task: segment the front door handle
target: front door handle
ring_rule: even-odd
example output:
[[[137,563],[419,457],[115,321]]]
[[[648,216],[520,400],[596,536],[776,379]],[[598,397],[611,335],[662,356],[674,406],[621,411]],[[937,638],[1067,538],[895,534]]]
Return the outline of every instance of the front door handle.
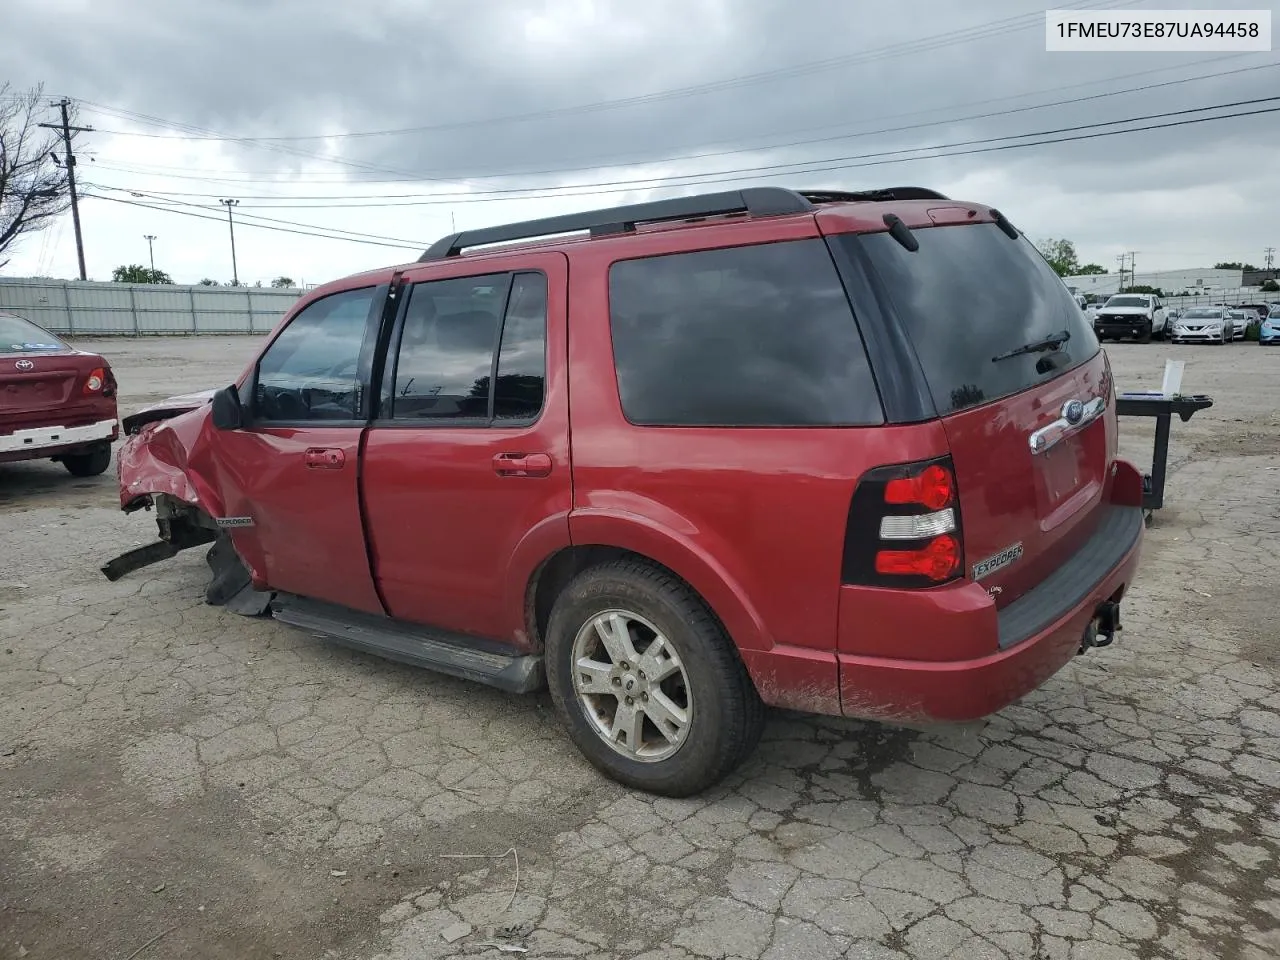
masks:
[[[345,464],[345,452],[340,448],[326,448],[316,447],[307,449],[304,453],[304,463],[308,468],[323,469],[341,469]]]
[[[546,477],[551,473],[553,464],[550,456],[542,453],[529,454],[515,453],[501,453],[493,457],[493,469],[499,476]]]

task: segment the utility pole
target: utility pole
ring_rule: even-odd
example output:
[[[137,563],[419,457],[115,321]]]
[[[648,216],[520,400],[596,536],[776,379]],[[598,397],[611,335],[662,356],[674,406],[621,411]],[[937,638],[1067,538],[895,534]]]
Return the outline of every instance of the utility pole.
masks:
[[[82,234],[78,208],[78,200],[75,179],[75,169],[76,161],[72,149],[72,132],[92,132],[93,127],[71,127],[69,119],[69,111],[70,101],[64,97],[56,105],[61,109],[61,124],[41,123],[40,127],[52,129],[60,132],[63,140],[70,198],[79,269],[79,280],[87,280]]]
[[[154,260],[153,241],[158,237],[155,235],[144,235],[144,239],[146,239],[149,247],[150,264],[153,274],[155,270]]]
[[[235,199],[223,199],[219,201],[227,207],[233,270],[233,285],[238,287],[238,272],[236,260],[232,211],[233,207],[238,205],[239,201]]]
[[[1119,281],[1117,289],[1117,293],[1123,292],[1125,285],[1125,276],[1126,254],[1122,253],[1117,256],[1119,277]]]
[[[1274,268],[1274,261],[1276,248],[1270,246],[1264,249],[1265,265],[1265,269],[1270,270]]]
[[[1131,287],[1136,286],[1136,251],[1131,251],[1129,254],[1130,284]]]

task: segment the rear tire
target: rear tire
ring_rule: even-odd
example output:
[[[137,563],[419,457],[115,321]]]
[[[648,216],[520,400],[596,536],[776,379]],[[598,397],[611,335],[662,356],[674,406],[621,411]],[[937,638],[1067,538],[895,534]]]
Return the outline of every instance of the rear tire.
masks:
[[[107,444],[100,444],[86,453],[65,456],[60,459],[63,465],[74,477],[90,477],[99,475],[106,471],[111,461],[111,446]]]
[[[729,637],[697,594],[674,576],[642,560],[620,560],[594,566],[580,573],[557,598],[549,621],[545,647],[548,683],[555,707],[575,744],[592,765],[611,778],[636,789],[672,797],[692,796],[715,784],[741,763],[757,745],[765,722],[763,705]]]

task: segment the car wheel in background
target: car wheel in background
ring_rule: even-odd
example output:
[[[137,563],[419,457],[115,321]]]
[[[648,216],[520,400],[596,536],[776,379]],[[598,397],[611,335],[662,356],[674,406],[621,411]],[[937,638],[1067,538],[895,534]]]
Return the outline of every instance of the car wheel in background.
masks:
[[[111,445],[104,443],[96,446],[86,453],[64,456],[60,458],[64,466],[74,477],[90,477],[99,475],[106,471],[111,461]]]

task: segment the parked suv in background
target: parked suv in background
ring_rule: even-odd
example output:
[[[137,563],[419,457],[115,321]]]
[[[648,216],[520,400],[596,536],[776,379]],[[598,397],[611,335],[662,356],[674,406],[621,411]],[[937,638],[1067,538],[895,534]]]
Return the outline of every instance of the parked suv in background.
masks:
[[[25,318],[9,313],[0,313],[0,463],[46,458],[61,463],[73,476],[86,477],[103,473],[110,464],[112,442],[119,436],[115,378],[107,361],[99,355],[78,350]]]
[[[1140,342],[1149,342],[1153,336],[1162,337],[1166,334],[1166,310],[1159,297],[1145,294],[1121,294],[1109,298],[1095,316],[1093,326],[1099,339],[1131,337]]]
[[[844,194],[757,188],[584,213],[446,236],[413,264],[373,271],[322,286],[301,298],[238,382],[203,399],[172,402],[129,419],[119,478],[122,508],[155,507],[164,542],[129,552],[104,568],[112,578],[183,547],[212,541],[209,600],[327,634],[355,647],[520,692],[546,683],[572,738],[592,763],[622,783],[679,796],[711,785],[750,753],[761,731],[764,705],[896,722],[961,721],[988,715],[1035,689],[1084,649],[1112,641],[1143,536],[1141,474],[1117,456],[1116,394],[1107,358],[1077,304],[1031,243],[998,211],[914,187]]]

